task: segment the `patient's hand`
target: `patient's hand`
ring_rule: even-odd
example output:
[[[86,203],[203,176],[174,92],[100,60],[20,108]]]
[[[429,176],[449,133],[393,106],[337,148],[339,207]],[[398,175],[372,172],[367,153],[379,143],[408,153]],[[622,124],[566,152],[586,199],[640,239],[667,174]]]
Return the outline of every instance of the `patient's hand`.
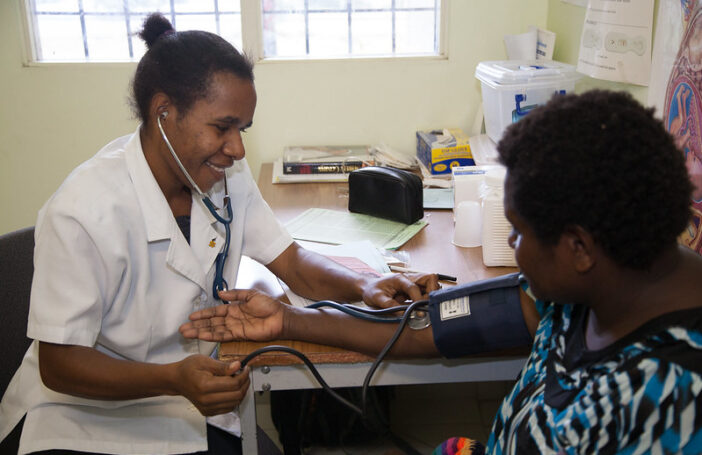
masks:
[[[404,304],[408,300],[415,301],[429,298],[428,297],[429,292],[436,290],[440,288],[438,278],[436,274],[409,273],[405,274],[395,274],[386,276],[375,281],[363,291],[363,299],[366,304],[373,307],[382,308],[387,308],[400,304]]]
[[[183,324],[179,329],[184,338],[196,338],[207,341],[223,341],[242,340],[267,341],[280,338],[282,332],[284,317],[284,304],[257,290],[231,290],[220,292],[220,297],[229,303],[191,313],[190,322]]]

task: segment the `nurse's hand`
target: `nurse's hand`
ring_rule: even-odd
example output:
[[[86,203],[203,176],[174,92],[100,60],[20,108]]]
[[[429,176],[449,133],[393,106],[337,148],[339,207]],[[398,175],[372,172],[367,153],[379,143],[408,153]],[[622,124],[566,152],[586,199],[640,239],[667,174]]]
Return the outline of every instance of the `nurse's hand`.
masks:
[[[180,327],[180,333],[186,338],[198,338],[202,340],[223,342],[235,340],[267,341],[280,338],[282,332],[286,305],[257,290],[231,290],[220,292],[220,298],[230,303],[194,312],[189,316],[190,321]]]
[[[193,404],[203,416],[212,416],[230,412],[236,408],[243,399],[250,384],[249,371],[248,367],[238,373],[241,365],[238,361],[230,363],[222,362],[203,355],[192,355],[175,364],[175,378],[176,390]]]
[[[436,274],[409,273],[405,274],[394,274],[382,277],[372,282],[364,288],[363,297],[363,301],[370,306],[380,308],[386,308],[398,305],[403,304],[408,300],[414,301],[421,300],[428,298],[429,292],[440,289],[438,278]]]

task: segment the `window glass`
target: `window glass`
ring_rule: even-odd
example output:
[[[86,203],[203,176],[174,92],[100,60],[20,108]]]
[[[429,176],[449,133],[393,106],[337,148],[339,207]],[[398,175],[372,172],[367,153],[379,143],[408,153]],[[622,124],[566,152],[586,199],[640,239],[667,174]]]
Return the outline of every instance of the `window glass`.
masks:
[[[264,58],[289,57],[313,57],[317,58],[359,56],[428,55],[438,54],[439,48],[437,26],[439,22],[440,0],[307,0],[306,4],[299,0],[264,0],[262,10],[263,24]]]
[[[351,5],[353,10],[360,9],[365,9],[363,10],[372,9],[384,9],[386,10],[391,8],[392,4],[391,0],[352,0]]]
[[[79,7],[78,0],[34,0],[34,6],[38,12],[73,12],[77,11]]]
[[[277,12],[288,11],[290,12],[295,11],[304,11],[305,3],[304,5],[304,0],[262,0],[262,11],[267,12],[279,11]]]
[[[193,30],[201,30],[213,33],[217,33],[217,22],[214,14],[200,14],[196,15],[176,14],[175,17],[175,28],[180,31]]]
[[[422,54],[425,53],[433,53],[437,51],[435,38],[436,22],[433,12],[427,11],[405,12],[400,11],[396,13],[396,51],[401,54],[414,53]]]
[[[436,3],[439,3],[435,0],[395,0],[396,6],[398,8],[434,8]]]
[[[126,32],[127,26],[123,15],[118,16],[108,15],[85,15],[85,22],[87,46],[89,52],[88,59],[101,61],[120,60],[130,60],[129,45]]]
[[[126,0],[126,2],[130,11],[137,12],[147,13],[156,12],[168,13],[171,9],[169,0]]]
[[[348,41],[348,15],[345,13],[309,13],[309,54],[317,56],[335,56],[348,54],[349,50]]]
[[[264,55],[282,57],[302,56],[306,55],[306,44],[305,35],[299,31],[305,29],[305,18],[303,14],[271,14],[263,16],[264,40]]]
[[[37,53],[40,59],[54,61],[83,60],[85,55],[80,18],[77,16],[61,15],[39,15],[37,19],[40,46],[37,46]]]
[[[239,0],[215,0],[217,4],[218,10],[221,12],[240,12],[240,5]]]
[[[174,0],[174,10],[180,12],[214,12],[214,0]]]
[[[137,34],[141,31],[143,27],[143,23],[147,16],[145,15],[130,15],[129,21],[132,34],[130,37],[132,48],[133,58],[138,61],[143,55],[146,51],[146,46],[144,42]]]
[[[392,13],[388,12],[359,12],[352,15],[352,35],[353,53],[366,56],[377,55],[387,55],[392,54],[393,50],[392,35]]]
[[[308,0],[308,10],[328,10],[343,11],[347,10],[347,0]]]
[[[242,16],[240,0],[24,0],[28,6],[29,20],[37,61],[114,61],[137,60],[144,54],[144,43],[135,35],[141,30],[145,16],[152,12],[162,12],[179,31],[198,29],[217,33],[241,50],[244,37],[252,51],[262,58],[337,58],[365,56],[436,55],[439,51],[440,0],[258,0],[246,0],[260,9],[262,37],[243,36],[244,32],[256,32],[258,27],[242,30],[242,21],[253,20]],[[243,13],[258,16],[258,11],[249,9]]]
[[[82,2],[84,11],[88,13],[97,12],[103,12],[124,13],[124,4],[123,0],[83,0]],[[76,6],[75,11],[79,10]]]
[[[234,45],[238,50],[242,51],[242,33],[241,18],[240,14],[220,14],[219,19],[220,28],[219,34],[225,39]]]

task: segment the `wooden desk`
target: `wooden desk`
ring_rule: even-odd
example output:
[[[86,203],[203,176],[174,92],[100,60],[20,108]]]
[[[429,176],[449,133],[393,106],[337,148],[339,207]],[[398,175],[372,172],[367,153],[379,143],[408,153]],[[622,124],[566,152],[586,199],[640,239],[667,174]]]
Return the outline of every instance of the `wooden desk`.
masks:
[[[456,276],[461,283],[503,275],[517,270],[509,267],[484,267],[481,248],[459,248],[451,243],[453,232],[453,219],[451,210],[425,210],[425,219],[430,223],[400,249],[410,253],[412,267],[423,270],[439,272]],[[392,385],[507,380],[514,380],[524,363],[524,356],[482,357],[452,360],[440,359],[384,362],[373,378],[372,385]],[[256,454],[255,391],[320,388],[315,379],[297,357],[279,353],[265,353],[249,363],[252,369],[252,386],[240,407],[244,454]],[[227,361],[239,360],[257,348],[271,344],[281,344],[292,347],[304,353],[315,363],[325,380],[333,387],[360,386],[372,359],[364,355],[331,347],[296,341],[282,341],[273,343],[234,342],[221,344],[220,359]],[[348,185],[344,183],[315,183],[271,184],[272,164],[267,163],[262,165],[258,181],[260,191],[279,219],[285,223],[311,207],[346,210],[348,203]],[[257,286],[273,292],[281,292],[278,283],[266,268],[252,261],[241,265],[237,286]]]

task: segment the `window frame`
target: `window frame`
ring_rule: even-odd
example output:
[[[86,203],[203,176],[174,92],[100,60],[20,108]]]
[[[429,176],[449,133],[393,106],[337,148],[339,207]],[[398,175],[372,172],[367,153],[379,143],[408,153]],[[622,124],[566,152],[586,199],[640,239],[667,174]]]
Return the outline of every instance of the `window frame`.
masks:
[[[243,51],[258,64],[272,64],[296,62],[372,61],[448,60],[448,36],[450,0],[441,0],[438,37],[439,45],[437,55],[395,55],[373,56],[303,57],[264,57],[261,0],[241,0],[242,44]],[[23,17],[21,30],[24,36],[23,57],[23,66],[28,67],[86,65],[98,67],[132,65],[139,60],[125,61],[67,61],[63,62],[47,61],[39,61],[37,57],[36,34],[37,26],[35,17],[31,15],[31,0],[19,0],[21,13]]]

